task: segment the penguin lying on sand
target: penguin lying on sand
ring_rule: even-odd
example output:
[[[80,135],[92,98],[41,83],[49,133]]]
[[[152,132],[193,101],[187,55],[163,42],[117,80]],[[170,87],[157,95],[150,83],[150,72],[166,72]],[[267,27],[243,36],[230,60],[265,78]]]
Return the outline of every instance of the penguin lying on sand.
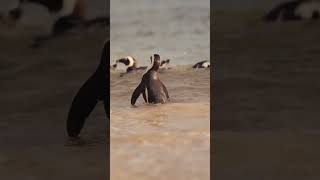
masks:
[[[210,68],[210,62],[206,60],[205,61],[201,61],[195,64],[194,64],[192,68],[196,68],[194,69],[201,68]]]

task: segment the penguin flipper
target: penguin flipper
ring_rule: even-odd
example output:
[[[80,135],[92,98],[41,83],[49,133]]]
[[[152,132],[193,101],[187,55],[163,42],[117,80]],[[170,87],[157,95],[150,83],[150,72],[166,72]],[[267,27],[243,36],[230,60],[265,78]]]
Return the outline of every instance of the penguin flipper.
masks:
[[[163,83],[161,82],[163,89],[166,95],[167,99],[169,99],[169,95],[167,89]]]
[[[143,94],[143,98],[146,103],[148,103],[146,96],[145,89],[144,89],[142,93]]]
[[[143,81],[141,81],[141,82],[138,86],[134,91],[131,98],[131,105],[133,105],[137,102],[136,101],[142,92],[142,95],[145,91],[145,85]],[[143,95],[144,97],[145,99],[145,94]]]
[[[92,77],[90,77],[84,84],[80,89],[74,98],[71,107],[69,111],[67,122],[67,131],[69,136],[72,137],[77,137],[80,133],[81,129],[82,129],[87,117],[88,117],[96,105],[98,101],[99,97],[99,95],[98,91],[96,87],[96,80]]]

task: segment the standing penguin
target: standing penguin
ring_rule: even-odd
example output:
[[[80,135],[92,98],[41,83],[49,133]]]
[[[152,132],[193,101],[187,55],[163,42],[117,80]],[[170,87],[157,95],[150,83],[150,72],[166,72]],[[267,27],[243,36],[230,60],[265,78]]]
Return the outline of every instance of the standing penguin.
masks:
[[[134,106],[138,97],[142,94],[145,101],[145,102],[150,103],[164,103],[168,102],[169,98],[169,95],[167,89],[159,77],[159,72],[158,72],[160,65],[160,57],[158,54],[154,54],[154,58],[150,57],[151,61],[151,65],[150,67],[143,76],[141,81],[137,88],[134,91],[131,98],[131,104]],[[146,99],[146,89],[148,97]]]
[[[110,66],[109,62],[110,52],[110,41],[107,41],[104,46],[101,57],[100,63],[97,69],[94,73],[84,84],[80,89],[74,98],[68,115],[67,124],[67,132],[69,137],[76,138],[78,137],[83,126],[87,118],[95,107],[99,100],[103,100],[104,104],[105,111],[108,118],[110,118],[110,111],[109,113],[110,105],[109,103],[110,99],[109,95],[110,89],[110,85],[109,87],[110,81],[109,77],[110,71],[109,73]]]

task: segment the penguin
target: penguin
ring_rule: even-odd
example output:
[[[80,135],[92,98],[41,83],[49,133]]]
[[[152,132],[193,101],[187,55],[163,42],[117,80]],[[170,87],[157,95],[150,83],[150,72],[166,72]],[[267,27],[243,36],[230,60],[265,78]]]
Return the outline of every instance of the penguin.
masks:
[[[319,19],[320,13],[320,3],[319,1],[309,0],[292,0],[290,1],[284,2],[278,5],[268,12],[262,17],[262,20],[266,22],[273,22],[278,20],[285,21],[296,21],[304,19],[313,19],[311,20]]]
[[[125,65],[129,67],[126,69],[126,73],[129,73],[135,71],[142,70],[146,70],[147,68],[147,66],[142,66],[138,67],[137,64],[137,60],[131,56],[127,56],[127,57],[116,60],[113,64],[111,68],[114,70],[117,68],[117,64],[120,63],[124,64]],[[160,68],[164,69],[168,69],[168,67],[167,67],[170,62],[170,59],[166,59],[168,60],[162,60],[160,64]]]
[[[114,62],[110,68],[112,70],[116,70],[117,66],[117,63]]]
[[[49,35],[41,36],[35,38],[32,47],[40,47],[41,43],[47,40],[60,36],[64,34],[70,30],[77,27],[84,27],[86,28],[98,24],[106,26],[109,25],[110,20],[109,17],[97,17],[93,19],[85,19],[86,10],[86,6],[83,0],[19,0],[18,6],[15,8],[9,11],[9,17],[16,22],[22,17],[23,13],[23,6],[28,3],[33,3],[38,4],[45,7],[52,15],[57,16],[57,18],[55,21],[50,34]]]
[[[199,68],[210,68],[210,62],[209,62],[206,60],[202,61],[201,61],[195,64],[194,64],[192,68],[196,69]]]
[[[83,85],[75,96],[73,100],[68,114],[67,123],[67,132],[69,137],[74,138],[78,137],[84,125],[86,120],[95,107],[98,101],[103,101],[104,105],[105,112],[108,119],[110,119],[110,111],[109,113],[110,105],[110,85],[109,87],[110,81],[110,74],[109,70],[110,66],[109,60],[110,54],[110,41],[106,41],[103,48],[100,63],[96,70]]]
[[[160,66],[161,69],[168,69],[168,66],[170,62],[170,59],[165,59],[167,60],[162,60]]]
[[[116,69],[118,63],[121,63],[125,65],[126,67],[127,65],[126,73],[122,74],[123,75],[127,73],[133,72],[136,71],[143,70],[147,69],[147,66],[144,66],[138,67],[137,62],[137,60],[131,56],[127,56],[123,58],[121,58],[115,61],[115,63],[113,63],[112,68],[115,69]]]
[[[138,97],[142,94],[143,98],[146,103],[165,103],[169,101],[169,95],[166,87],[162,81],[160,79],[158,69],[159,71],[160,63],[160,57],[158,54],[154,54],[152,59],[152,56],[151,59],[151,65],[147,70],[145,74],[144,74],[140,83],[134,91],[131,98],[131,105],[134,106]],[[147,95],[146,97],[146,93],[147,91]]]

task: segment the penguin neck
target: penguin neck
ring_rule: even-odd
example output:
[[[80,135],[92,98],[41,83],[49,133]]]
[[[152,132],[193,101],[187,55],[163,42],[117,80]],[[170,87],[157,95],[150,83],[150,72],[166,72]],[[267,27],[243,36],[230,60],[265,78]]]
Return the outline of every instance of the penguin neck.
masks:
[[[158,71],[160,66],[158,62],[157,64],[156,61],[153,65],[153,68],[152,66],[151,70],[156,71]]]

